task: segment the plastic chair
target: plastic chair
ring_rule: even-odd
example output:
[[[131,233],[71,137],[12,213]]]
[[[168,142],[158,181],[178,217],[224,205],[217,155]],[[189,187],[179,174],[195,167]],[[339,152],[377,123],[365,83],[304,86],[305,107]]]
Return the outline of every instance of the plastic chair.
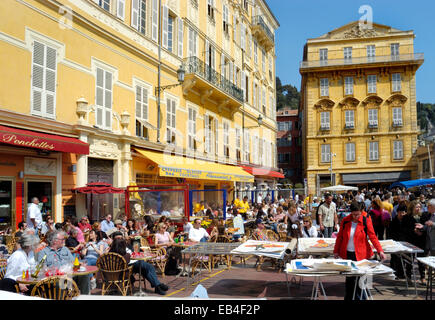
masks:
[[[63,277],[55,276],[46,278],[38,282],[32,289],[31,296],[41,297],[42,298],[54,300],[69,300],[80,295],[80,292],[77,285],[73,279],[68,277]]]
[[[96,265],[101,273],[102,279],[102,295],[104,295],[112,288],[118,289],[124,297],[126,295],[129,288],[132,295],[132,288],[130,279],[132,272],[133,266],[129,266],[124,258],[120,255],[116,253],[110,252],[102,255],[97,259]]]

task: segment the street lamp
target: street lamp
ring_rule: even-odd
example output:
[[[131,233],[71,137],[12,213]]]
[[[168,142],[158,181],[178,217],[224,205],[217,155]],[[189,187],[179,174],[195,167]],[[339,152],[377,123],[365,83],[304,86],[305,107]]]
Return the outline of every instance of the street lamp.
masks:
[[[155,91],[155,95],[158,95],[160,98],[160,95],[164,90],[182,85],[182,84],[184,81],[185,75],[185,71],[183,65],[181,65],[179,69],[177,71],[177,75],[178,83],[169,85],[161,86],[156,86]],[[160,74],[159,75],[160,77]]]
[[[332,169],[333,157],[336,157],[336,153],[331,153],[330,156],[330,174],[331,186],[335,185],[333,183],[333,171]]]
[[[433,172],[432,162],[431,157],[430,149],[430,145],[429,141],[425,140],[417,140],[421,143],[423,143],[427,146],[428,158],[429,161],[430,175],[432,179],[434,177]]]
[[[259,125],[255,126],[244,127],[244,129],[255,128],[259,127],[261,126],[263,122],[263,118],[261,114],[259,114],[259,116],[257,118],[257,124]]]

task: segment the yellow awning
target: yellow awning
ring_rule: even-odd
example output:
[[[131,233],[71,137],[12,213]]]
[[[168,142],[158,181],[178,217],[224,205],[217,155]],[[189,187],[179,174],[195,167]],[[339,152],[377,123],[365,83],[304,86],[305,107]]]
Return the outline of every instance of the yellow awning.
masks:
[[[144,150],[136,148],[134,148],[135,151],[156,163],[159,167],[159,176],[182,178],[192,179],[213,180],[243,182],[254,182],[254,177],[245,171],[240,167],[221,164],[195,159],[172,155],[160,152]]]

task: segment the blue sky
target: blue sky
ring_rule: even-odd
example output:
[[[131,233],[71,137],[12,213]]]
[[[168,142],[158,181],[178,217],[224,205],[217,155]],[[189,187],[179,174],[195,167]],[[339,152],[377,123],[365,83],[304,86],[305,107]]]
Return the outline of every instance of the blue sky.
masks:
[[[417,72],[417,101],[435,103],[435,82],[433,78],[433,71],[435,71],[435,27],[434,23],[435,1],[431,0],[334,0],[327,1],[315,0],[266,0],[269,6],[280,24],[280,28],[276,31],[276,49],[277,59],[276,72],[283,84],[290,84],[296,86],[300,91],[300,83],[299,64],[302,59],[303,47],[307,39],[318,37],[334,29],[353,21],[359,20],[362,15],[358,12],[361,5],[370,5],[373,10],[373,22],[385,25],[402,30],[413,30],[416,36],[414,40],[414,53],[425,53],[425,62]]]

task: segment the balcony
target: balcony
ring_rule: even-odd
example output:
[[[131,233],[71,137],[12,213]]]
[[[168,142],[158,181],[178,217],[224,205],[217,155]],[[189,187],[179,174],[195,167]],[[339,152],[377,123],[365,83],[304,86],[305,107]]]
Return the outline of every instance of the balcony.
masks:
[[[183,91],[184,95],[187,95],[190,89],[194,89],[201,94],[201,103],[204,104],[208,98],[217,102],[219,111],[220,113],[223,107],[228,107],[233,113],[244,103],[243,91],[238,87],[208,65],[196,57],[190,57],[185,59],[184,60],[184,67],[186,71],[185,78],[183,85]]]
[[[411,64],[419,66],[423,64],[424,60],[424,53],[414,53],[416,54],[390,55],[386,56],[366,57],[368,56],[360,57],[354,57],[351,59],[338,59],[324,60],[302,61],[300,64],[300,71],[301,73],[314,71],[312,69],[335,69],[338,67],[342,67],[343,69],[359,67],[381,66],[398,65],[409,65]]]
[[[254,16],[252,19],[252,32],[253,36],[257,38],[259,44],[264,47],[267,51],[274,47],[275,43],[275,38],[273,33],[267,25],[262,17],[263,16]]]

